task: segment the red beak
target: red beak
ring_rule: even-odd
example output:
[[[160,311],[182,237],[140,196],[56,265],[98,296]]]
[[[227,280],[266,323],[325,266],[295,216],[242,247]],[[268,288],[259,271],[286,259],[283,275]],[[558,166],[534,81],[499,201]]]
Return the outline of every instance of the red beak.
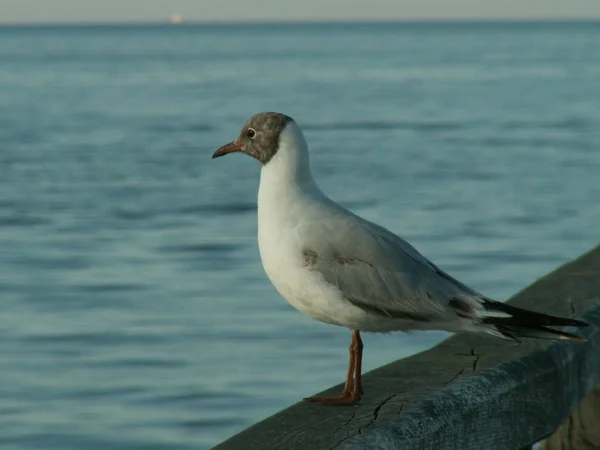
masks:
[[[212,156],[213,159],[216,158],[223,156],[230,153],[242,151],[243,145],[234,141],[223,146],[216,150]]]

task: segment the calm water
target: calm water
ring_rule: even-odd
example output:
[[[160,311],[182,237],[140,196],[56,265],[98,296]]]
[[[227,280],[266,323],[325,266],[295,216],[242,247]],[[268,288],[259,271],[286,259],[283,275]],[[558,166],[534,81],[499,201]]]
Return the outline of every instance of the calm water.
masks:
[[[600,234],[600,24],[473,24],[367,25],[51,28],[0,28],[0,328],[0,444],[6,449],[204,449],[305,396],[344,380],[349,332],[309,320],[280,298],[263,273],[257,249],[255,206],[259,167],[255,161],[238,155],[211,161],[213,149],[233,139],[248,116],[262,110],[280,110],[294,117],[307,132],[316,180],[335,200],[403,235],[446,270],[489,295],[502,300],[545,273],[597,244]],[[435,345],[446,333],[365,335],[365,365],[367,370]]]

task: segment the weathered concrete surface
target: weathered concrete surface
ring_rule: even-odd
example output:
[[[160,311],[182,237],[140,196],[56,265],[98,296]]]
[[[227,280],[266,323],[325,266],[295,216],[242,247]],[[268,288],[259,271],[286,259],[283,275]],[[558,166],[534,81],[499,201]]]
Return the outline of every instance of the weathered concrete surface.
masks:
[[[512,449],[525,446],[551,434],[577,406],[582,398],[600,382],[600,300],[600,246],[588,253],[539,280],[512,298],[511,304],[551,314],[584,318],[593,326],[580,330],[589,342],[581,343],[530,340],[518,344],[482,335],[460,334],[447,339],[432,349],[382,367],[364,375],[363,381],[366,394],[359,405],[352,407],[331,407],[300,402],[249,428],[219,445],[216,449],[332,449],[337,448],[366,449]],[[339,384],[319,395],[335,394],[342,388]]]
[[[541,443],[541,450],[595,450],[600,449],[600,384],[592,392],[585,397],[574,412],[565,420],[554,434]]]

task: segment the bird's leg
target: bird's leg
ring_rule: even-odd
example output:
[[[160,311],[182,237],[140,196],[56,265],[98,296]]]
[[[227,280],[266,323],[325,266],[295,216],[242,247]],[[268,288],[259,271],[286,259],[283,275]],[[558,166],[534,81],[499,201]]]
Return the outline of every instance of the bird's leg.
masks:
[[[359,331],[353,331],[353,344],[355,347],[355,376],[353,394],[358,400],[363,393],[362,386],[362,361],[363,343],[359,333]]]
[[[346,380],[342,394],[343,396],[350,395],[353,389],[353,381],[356,361],[356,357],[355,353],[353,349],[354,341],[354,336],[352,342],[349,348],[349,363]]]
[[[346,381],[342,392],[339,396],[321,397],[315,396],[304,399],[307,401],[324,404],[337,405],[352,405],[360,399],[362,393],[361,382],[361,375],[360,373],[362,361],[362,352],[363,346],[359,331],[353,330],[351,344],[349,348],[349,366]]]

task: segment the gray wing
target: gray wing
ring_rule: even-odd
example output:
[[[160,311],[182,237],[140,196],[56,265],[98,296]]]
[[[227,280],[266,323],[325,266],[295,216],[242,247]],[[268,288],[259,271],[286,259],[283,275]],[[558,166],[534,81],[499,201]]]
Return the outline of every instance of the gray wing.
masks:
[[[305,241],[304,256],[306,265],[312,270],[319,272],[327,282],[338,287],[346,299],[357,306],[389,317],[424,321],[447,320],[450,316],[455,319],[456,315],[474,318],[485,297],[448,275],[420,254],[416,249],[401,238],[386,229],[343,210],[343,214],[336,215],[327,231],[315,226],[302,235],[312,237]]]

